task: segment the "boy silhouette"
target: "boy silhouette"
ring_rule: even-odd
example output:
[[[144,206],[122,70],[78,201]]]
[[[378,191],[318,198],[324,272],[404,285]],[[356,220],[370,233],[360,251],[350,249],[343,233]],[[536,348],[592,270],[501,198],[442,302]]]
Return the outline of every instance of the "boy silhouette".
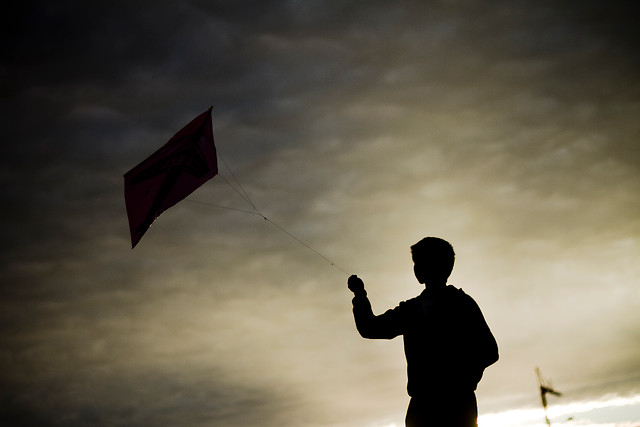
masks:
[[[497,344],[476,302],[462,290],[446,284],[455,262],[455,251],[447,241],[434,237],[426,237],[411,247],[415,275],[419,283],[425,284],[425,290],[419,295],[378,316],[374,315],[362,280],[353,274],[348,280],[348,288],[354,293],[353,312],[357,330],[363,338],[376,339],[391,339],[403,334],[408,378],[407,391],[411,397],[405,421],[407,427],[477,427],[477,406],[475,392],[478,383],[482,377],[484,369],[499,360]]]

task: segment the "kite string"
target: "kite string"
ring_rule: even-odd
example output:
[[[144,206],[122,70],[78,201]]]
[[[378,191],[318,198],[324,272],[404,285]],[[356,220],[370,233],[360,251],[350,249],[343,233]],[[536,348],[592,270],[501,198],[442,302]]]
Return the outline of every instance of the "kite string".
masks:
[[[291,238],[329,263],[333,267],[339,270],[346,275],[351,276],[348,272],[330,259],[303,241],[281,226],[265,216],[255,205],[250,199],[244,188],[243,190],[244,194],[232,185],[224,176],[220,175],[227,184],[242,197],[245,201],[251,205],[254,211],[243,210],[190,199],[184,199],[195,203],[218,208],[259,216],[287,235]],[[373,290],[367,291],[375,295],[388,303],[392,304],[394,303]]]
[[[271,224],[286,234],[299,243],[319,256],[328,262],[334,267],[341,271],[346,275],[350,275],[348,272],[336,264],[330,259],[325,256],[312,247],[307,244],[291,233],[279,225],[263,215],[262,214],[263,219]]]
[[[234,208],[229,207],[210,203],[188,198],[184,200],[194,203],[213,207],[217,208],[222,209],[239,212],[253,215],[262,216],[260,213],[252,211]]]
[[[303,246],[322,258],[336,268],[348,276],[352,275],[342,268],[330,259],[288,231],[259,212],[256,212],[227,207],[210,203],[189,199],[184,199],[186,200],[195,203],[213,207],[223,209],[259,216],[283,232]],[[393,305],[393,302],[374,291],[369,289],[368,292]],[[229,182],[225,180],[225,182]]]
[[[218,150],[216,155],[221,159],[225,166],[227,170],[230,174],[238,188],[234,187],[222,174],[221,176],[224,181],[246,201],[250,204],[255,211],[261,215],[262,215],[258,209],[252,201],[248,194],[235,175],[222,155]]]
[[[256,215],[258,211],[246,194],[245,194],[227,179],[227,178],[220,174],[218,174],[225,182],[230,188],[231,188],[246,202],[251,205],[254,210],[252,213],[256,213]]]
[[[230,181],[223,176],[219,174],[226,183],[230,187],[235,191],[252,207],[254,211],[249,211],[224,207],[202,202],[199,203],[222,208],[261,216],[266,221],[270,223],[291,238],[326,261],[332,266],[338,269],[346,275],[349,275],[349,273],[327,257],[303,241],[281,226],[265,216],[262,212],[251,199],[246,191],[233,172],[224,158],[218,149],[217,155],[222,161],[233,180],[235,184],[234,186]]]

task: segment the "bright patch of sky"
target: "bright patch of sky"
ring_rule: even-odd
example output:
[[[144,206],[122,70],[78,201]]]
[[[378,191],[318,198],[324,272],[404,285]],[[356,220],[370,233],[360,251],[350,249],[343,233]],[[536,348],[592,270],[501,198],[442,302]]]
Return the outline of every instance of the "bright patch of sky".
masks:
[[[568,427],[572,426],[589,427],[635,427],[640,426],[640,395],[625,397],[613,396],[609,395],[599,400],[567,403],[563,404],[556,401],[550,403],[547,412],[549,418],[553,426]],[[479,427],[543,427],[548,426],[544,420],[545,415],[542,407],[538,408],[518,409],[508,411],[479,415]]]

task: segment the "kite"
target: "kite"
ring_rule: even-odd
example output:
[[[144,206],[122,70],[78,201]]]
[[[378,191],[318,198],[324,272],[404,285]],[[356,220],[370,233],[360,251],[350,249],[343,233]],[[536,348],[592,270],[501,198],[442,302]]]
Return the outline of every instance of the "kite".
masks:
[[[214,143],[211,113],[212,107],[195,118],[178,132],[163,146],[124,175],[124,185],[125,201],[133,250],[149,228],[162,213],[184,199],[203,184],[218,174],[217,158],[218,154]],[[262,214],[234,176],[233,172],[229,169],[236,186],[232,185],[227,179],[223,180],[251,206],[252,211],[237,209],[205,203],[202,204],[224,209],[258,215],[287,235],[328,262],[334,267],[348,275],[347,271],[276,223]],[[224,166],[228,169],[229,167],[221,156]]]
[[[182,200],[218,173],[216,149],[214,144],[211,112],[212,106],[207,111],[199,115],[172,137],[167,143],[146,159],[124,175],[125,201],[133,249],[151,225],[162,213]]]
[[[551,423],[547,415],[547,394],[551,394],[557,396],[561,396],[561,393],[553,389],[551,384],[546,382],[542,376],[540,369],[536,366],[536,372],[538,379],[539,388],[541,399],[545,414],[545,420],[547,425],[551,426]]]

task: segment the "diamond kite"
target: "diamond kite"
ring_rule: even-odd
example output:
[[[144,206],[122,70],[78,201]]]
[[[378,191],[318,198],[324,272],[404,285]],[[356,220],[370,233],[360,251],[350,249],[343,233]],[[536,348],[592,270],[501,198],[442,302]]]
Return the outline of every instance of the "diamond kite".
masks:
[[[216,149],[214,144],[211,108],[199,115],[172,137],[167,143],[146,159],[124,175],[125,199],[131,237],[132,248],[134,248],[147,230],[160,214],[176,204],[218,173]]]

